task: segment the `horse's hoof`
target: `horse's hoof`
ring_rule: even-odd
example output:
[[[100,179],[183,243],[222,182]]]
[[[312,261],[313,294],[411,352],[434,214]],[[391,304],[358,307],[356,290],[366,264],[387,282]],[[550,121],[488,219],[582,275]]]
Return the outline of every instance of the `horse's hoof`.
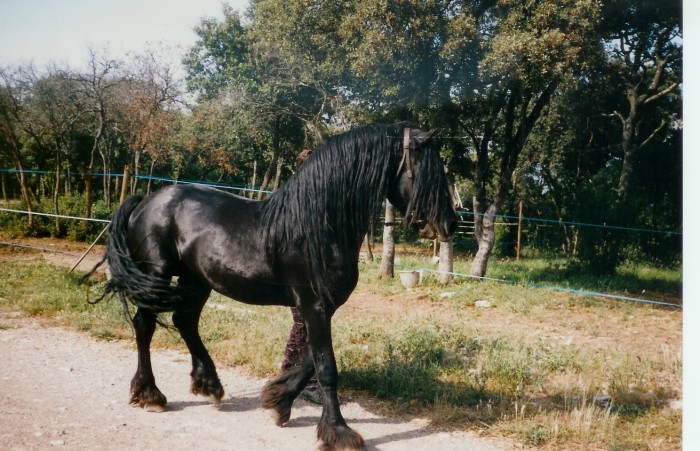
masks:
[[[363,437],[358,433],[352,429],[346,426],[334,426],[324,425],[320,422],[317,431],[317,436],[319,440],[319,450],[323,451],[346,450],[359,450],[365,447],[365,443]]]
[[[153,386],[145,386],[138,384],[132,384],[130,402],[131,405],[138,406],[150,412],[163,412],[167,403],[167,399],[157,387]]]
[[[160,413],[165,411],[166,409],[165,405],[151,404],[147,404],[142,406],[141,407],[148,412]]]
[[[213,405],[216,406],[220,406],[222,399],[222,397],[219,397],[214,395],[210,395],[205,398]]]
[[[270,410],[271,416],[277,426],[281,427],[282,426],[289,421],[291,414],[291,409],[294,399],[287,396],[284,384],[277,381],[271,381],[264,386],[262,392],[262,407]]]
[[[287,409],[283,412],[281,412],[276,409],[270,409],[269,411],[271,416],[277,427],[281,427],[289,421],[291,414],[291,409]]]
[[[219,405],[224,395],[224,390],[217,376],[215,375],[212,377],[204,377],[194,378],[193,376],[191,387],[191,392],[196,395],[204,396],[208,401],[215,405]]]

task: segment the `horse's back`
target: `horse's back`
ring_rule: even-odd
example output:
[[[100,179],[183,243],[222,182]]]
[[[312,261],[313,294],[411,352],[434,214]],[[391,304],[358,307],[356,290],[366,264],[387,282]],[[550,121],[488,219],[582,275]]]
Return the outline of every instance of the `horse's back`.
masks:
[[[180,275],[184,272],[190,272],[213,289],[232,298],[245,302],[269,304],[288,304],[289,300],[280,291],[280,283],[264,283],[274,281],[276,276],[265,246],[265,236],[259,213],[261,202],[237,196],[212,188],[188,185],[166,187],[146,198],[132,214],[129,227],[132,250],[140,261],[148,262],[154,272],[169,276]]]
[[[161,259],[168,260],[170,266],[194,241],[205,240],[213,243],[226,229],[235,228],[237,224],[249,221],[254,201],[212,188],[194,185],[174,185],[159,190],[145,198],[133,211],[129,220],[129,240],[132,253],[138,260],[160,263]]]

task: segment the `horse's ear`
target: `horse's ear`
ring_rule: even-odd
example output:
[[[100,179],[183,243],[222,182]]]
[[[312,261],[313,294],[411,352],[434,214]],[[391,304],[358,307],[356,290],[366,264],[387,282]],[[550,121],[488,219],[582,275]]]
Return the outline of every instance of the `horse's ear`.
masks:
[[[427,132],[422,132],[416,137],[419,143],[424,143],[428,141],[434,137],[438,132],[438,129],[433,129]]]

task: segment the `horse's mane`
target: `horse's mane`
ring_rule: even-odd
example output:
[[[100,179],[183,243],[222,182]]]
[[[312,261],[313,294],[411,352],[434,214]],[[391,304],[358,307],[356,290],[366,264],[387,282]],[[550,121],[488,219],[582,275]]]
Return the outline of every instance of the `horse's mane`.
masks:
[[[309,158],[287,182],[267,199],[261,209],[262,222],[267,229],[268,252],[277,253],[306,246],[313,278],[322,277],[330,257],[330,245],[351,246],[360,243],[369,223],[370,215],[375,212],[386,193],[390,166],[399,149],[398,137],[401,125],[387,126],[372,125],[356,128],[342,134],[331,137],[315,149]]]
[[[303,249],[307,252],[313,288],[317,293],[328,294],[324,282],[326,271],[332,259],[332,245],[359,247],[372,215],[376,211],[386,195],[389,182],[396,173],[399,157],[402,151],[402,136],[406,123],[390,125],[373,125],[360,127],[330,138],[315,149],[290,180],[264,202],[260,210],[263,226],[267,228],[267,253],[272,257],[287,250]],[[436,177],[434,171],[444,171],[435,152],[423,152],[420,172],[416,177],[408,212],[418,210],[433,216],[438,214],[440,189],[447,188],[434,185],[446,177]]]

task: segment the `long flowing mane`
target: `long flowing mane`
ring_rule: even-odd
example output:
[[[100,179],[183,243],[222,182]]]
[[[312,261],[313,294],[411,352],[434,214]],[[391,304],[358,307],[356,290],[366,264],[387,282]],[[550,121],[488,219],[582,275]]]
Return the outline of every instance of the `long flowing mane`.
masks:
[[[261,207],[262,222],[267,229],[268,254],[274,259],[276,253],[302,248],[307,252],[312,285],[317,292],[324,292],[324,276],[333,257],[331,244],[358,247],[368,227],[370,218],[385,197],[391,177],[395,176],[402,149],[402,134],[407,124],[400,123],[391,125],[376,125],[360,127],[329,139],[318,147],[295,175]],[[436,152],[427,150],[420,153],[420,170],[416,175],[405,219],[409,223],[413,211],[422,211],[426,220],[435,222],[445,207],[445,200],[450,198],[443,167]]]
[[[318,147],[292,178],[268,199],[261,208],[262,222],[267,228],[268,250],[278,252],[305,246],[308,253],[311,273],[321,276],[325,272],[331,250],[328,242],[343,246],[350,246],[359,244],[368,226],[370,217],[385,196],[390,175],[394,170],[401,143],[398,139],[402,126],[398,124],[389,126],[364,126],[330,138]]]

